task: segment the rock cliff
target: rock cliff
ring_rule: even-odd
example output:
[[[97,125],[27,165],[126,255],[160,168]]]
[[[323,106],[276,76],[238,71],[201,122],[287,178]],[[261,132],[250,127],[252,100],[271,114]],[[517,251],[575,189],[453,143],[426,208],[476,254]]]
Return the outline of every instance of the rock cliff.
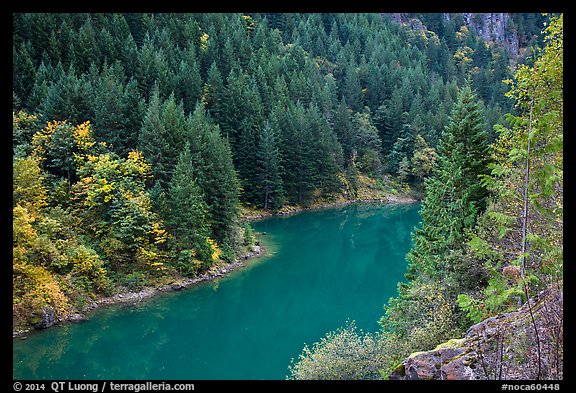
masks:
[[[519,37],[511,17],[508,13],[463,13],[459,14],[449,13],[442,13],[443,18],[448,21],[452,20],[456,20],[456,17],[461,15],[466,27],[487,42],[494,42],[504,46],[507,49],[511,59],[515,59],[519,55],[520,49]],[[408,14],[398,13],[392,13],[387,15],[397,23],[401,23],[410,26],[411,29],[424,31],[429,28],[417,18],[409,17]]]
[[[478,36],[483,38],[484,41],[500,43],[506,47],[511,57],[516,58],[519,53],[519,41],[517,31],[511,27],[512,21],[508,13],[463,13],[464,20],[468,28],[473,30]],[[450,19],[449,14],[447,14]]]
[[[413,353],[400,364],[389,377],[389,379],[420,380],[474,380],[497,379],[516,380],[563,379],[563,289],[548,289],[532,299],[518,310],[487,319],[471,327],[463,338],[450,340],[429,351]]]

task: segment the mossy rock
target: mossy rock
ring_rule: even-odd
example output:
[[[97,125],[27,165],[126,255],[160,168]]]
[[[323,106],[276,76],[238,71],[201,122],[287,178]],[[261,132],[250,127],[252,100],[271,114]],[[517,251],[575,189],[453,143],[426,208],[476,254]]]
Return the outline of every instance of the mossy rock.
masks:
[[[401,363],[393,369],[392,374],[392,375],[402,377],[406,376],[405,375],[405,365],[402,363]]]
[[[443,350],[446,349],[450,349],[459,348],[464,346],[465,341],[464,337],[460,339],[451,339],[448,341],[440,344],[436,346],[435,351]]]
[[[41,310],[37,312],[32,313],[28,318],[28,322],[36,329],[44,329],[53,326],[56,322],[56,317],[55,312],[53,308],[47,305]]]

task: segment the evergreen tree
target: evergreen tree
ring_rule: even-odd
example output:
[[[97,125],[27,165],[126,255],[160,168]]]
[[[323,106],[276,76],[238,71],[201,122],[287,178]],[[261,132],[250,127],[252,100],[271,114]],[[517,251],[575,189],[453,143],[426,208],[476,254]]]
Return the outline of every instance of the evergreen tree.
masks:
[[[284,200],[284,193],[281,175],[281,163],[277,132],[273,125],[268,121],[266,121],[259,139],[257,155],[258,186],[257,188],[259,197],[263,202],[264,209],[276,210],[283,206]]]
[[[124,92],[124,73],[119,63],[104,68],[100,76],[96,81],[95,94],[94,117],[94,123],[97,134],[97,138],[106,140],[111,143],[115,147],[117,141],[119,141],[118,132],[122,118],[122,100]]]
[[[138,82],[141,94],[147,99],[153,91],[154,85],[157,79],[155,60],[155,49],[151,38],[147,32],[144,41],[137,54],[136,68],[134,70],[134,74]]]
[[[383,153],[389,154],[394,144],[400,135],[405,118],[400,92],[398,89],[394,89],[391,98],[383,101],[383,102],[377,109],[374,115],[374,121],[375,125],[380,132],[380,137],[382,141]]]
[[[194,59],[187,61],[182,60],[180,63],[177,75],[176,76],[176,82],[175,91],[177,98],[183,101],[184,105],[184,109],[186,113],[190,113],[195,107],[197,101],[201,99],[202,85],[202,81],[197,63]]]
[[[33,60],[32,53],[33,50],[30,41],[27,44],[23,43],[17,48],[13,45],[13,89],[14,93],[21,101],[25,102],[28,97],[29,90],[33,85],[36,79],[36,71]]]
[[[131,78],[125,86],[121,104],[121,110],[120,125],[116,133],[117,139],[112,141],[116,148],[115,151],[121,156],[127,155],[129,151],[137,148],[139,133],[146,110],[145,101],[139,92],[137,83],[134,78]]]
[[[398,173],[398,177],[402,185],[406,180],[408,176],[411,173],[410,164],[408,159],[405,155],[400,162],[399,164]]]
[[[492,201],[476,228],[472,243],[475,257],[484,261],[491,274],[491,280],[476,291],[464,291],[458,298],[461,307],[474,322],[492,315],[515,309],[534,294],[541,293],[544,289],[549,292],[562,291],[563,283],[563,15],[552,18],[546,30],[545,47],[531,66],[524,64],[519,66],[513,80],[509,81],[511,88],[507,95],[516,101],[516,113],[507,115],[511,127],[496,126],[499,136],[490,148],[494,158],[489,175],[483,177],[483,182],[492,192]],[[544,361],[538,356],[535,377],[541,377],[543,372],[559,370],[544,366]],[[534,345],[540,353],[544,339]],[[557,345],[558,336],[550,339]],[[556,318],[550,321],[562,325]]]
[[[78,77],[74,67],[70,66],[67,72],[63,72],[60,78],[51,83],[44,101],[40,105],[39,112],[47,119],[63,120],[68,119],[77,123],[89,120],[94,121],[93,109],[92,105],[94,93],[92,86],[83,79]]]
[[[405,157],[412,157],[413,153],[415,136],[409,124],[404,124],[401,129],[398,133],[398,137],[392,146],[390,153],[387,156],[388,171],[392,173],[398,174],[398,170],[400,161]]]
[[[348,104],[354,111],[358,111],[362,109],[364,105],[363,97],[362,92],[362,88],[360,80],[359,72],[352,61],[347,67],[345,73],[344,86],[343,90],[343,94]]]
[[[284,175],[283,180],[287,197],[290,203],[305,205],[311,204],[315,185],[317,184],[317,176],[316,163],[317,155],[313,148],[314,141],[307,111],[299,101],[288,113],[287,126],[284,136],[286,142],[282,146],[282,156],[285,157],[284,164]]]
[[[86,72],[92,64],[101,65],[103,60],[100,51],[99,40],[96,39],[96,33],[93,26],[91,17],[89,14],[85,22],[79,30],[77,39],[74,47],[75,51],[75,57],[76,61],[74,64],[75,68],[81,73]]]
[[[202,94],[202,103],[214,119],[218,122],[222,118],[221,110],[222,100],[224,93],[224,82],[219,69],[216,63],[212,63],[208,71],[206,83],[204,84]]]
[[[356,152],[358,156],[360,169],[366,173],[378,173],[382,167],[380,158],[382,149],[381,142],[377,129],[373,126],[368,107],[368,111],[361,113],[356,113],[352,120],[352,126],[354,131],[353,142],[353,148]]]
[[[195,110],[187,119],[187,132],[185,138],[189,143],[196,173],[196,181],[203,193],[208,207],[208,216],[213,238],[220,242],[225,242],[239,215],[239,187],[239,181],[233,164],[231,148],[226,138],[222,137],[219,126],[213,123],[207,115],[204,107],[199,103]]]
[[[48,69],[42,61],[36,73],[34,84],[31,95],[27,98],[28,107],[31,108],[37,109],[40,105],[46,98],[49,90],[50,76]]]
[[[350,110],[347,105],[343,97],[338,106],[334,118],[334,131],[342,147],[345,160],[350,160],[353,153],[353,131]]]
[[[159,89],[156,83],[150,97],[138,139],[138,150],[142,151],[147,161],[151,164],[154,177],[161,185],[166,190],[170,179],[169,164],[165,161],[170,157],[174,157],[175,152],[172,149],[167,137],[167,131],[162,120],[162,108],[159,95]]]
[[[342,164],[343,158],[343,154],[342,149],[333,130],[329,125],[327,120],[321,113],[319,109],[316,105],[311,105],[308,110],[309,124],[312,131],[312,150],[314,153],[314,160],[316,176],[315,188],[326,194],[338,192],[340,188],[340,184],[338,176],[338,163]]]
[[[416,231],[413,248],[408,255],[410,274],[418,273],[436,277],[445,277],[454,271],[454,266],[450,266],[450,260],[446,257],[448,253],[463,247],[467,234],[466,229],[471,229],[475,225],[477,216],[482,212],[486,205],[487,191],[479,180],[479,176],[486,174],[488,161],[486,134],[484,128],[484,120],[481,105],[470,87],[466,86],[462,89],[452,111],[450,122],[444,131],[438,149],[438,156],[431,174],[425,181],[425,197],[421,208],[422,228]]]
[[[177,82],[176,72],[172,70],[169,64],[170,61],[167,57],[161,48],[155,52],[153,62],[153,66],[154,70],[153,72],[160,87],[161,97],[167,97],[176,91]]]
[[[126,70],[126,74],[131,76],[136,77],[136,70],[138,66],[138,49],[133,37],[132,34],[129,33],[122,43],[118,53],[119,53],[119,57],[123,64]]]
[[[168,221],[169,227],[172,228],[176,246],[179,251],[193,249],[200,260],[206,262],[211,260],[211,249],[208,240],[210,229],[208,222],[208,209],[201,190],[195,180],[196,176],[193,159],[189,143],[186,143],[180,154],[169,187],[169,195],[170,217]]]

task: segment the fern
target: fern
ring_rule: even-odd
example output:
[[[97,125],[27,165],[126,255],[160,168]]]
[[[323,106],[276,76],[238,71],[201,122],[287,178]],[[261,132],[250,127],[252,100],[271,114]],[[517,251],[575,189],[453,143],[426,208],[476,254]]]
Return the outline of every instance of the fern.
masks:
[[[481,308],[481,303],[477,300],[466,294],[459,294],[457,298],[457,303],[460,308],[461,309],[466,312],[467,317],[474,323],[478,323],[484,319],[484,314]]]

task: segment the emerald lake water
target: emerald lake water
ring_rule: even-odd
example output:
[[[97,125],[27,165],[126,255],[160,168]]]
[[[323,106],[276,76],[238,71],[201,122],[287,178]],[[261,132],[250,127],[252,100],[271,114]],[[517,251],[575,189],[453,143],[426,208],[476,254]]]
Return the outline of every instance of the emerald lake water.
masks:
[[[285,379],[292,358],[296,359],[306,343],[312,344],[350,320],[355,320],[357,327],[367,331],[378,331],[378,319],[383,313],[383,306],[391,296],[396,296],[396,284],[404,279],[406,265],[405,256],[411,245],[411,232],[419,223],[419,205],[368,205],[362,204],[300,213],[287,217],[271,218],[252,223],[254,231],[266,233],[260,239],[270,255],[252,260],[247,266],[215,281],[203,283],[193,288],[159,295],[135,305],[118,305],[97,310],[85,321],[60,325],[13,341],[13,377],[17,379]]]

